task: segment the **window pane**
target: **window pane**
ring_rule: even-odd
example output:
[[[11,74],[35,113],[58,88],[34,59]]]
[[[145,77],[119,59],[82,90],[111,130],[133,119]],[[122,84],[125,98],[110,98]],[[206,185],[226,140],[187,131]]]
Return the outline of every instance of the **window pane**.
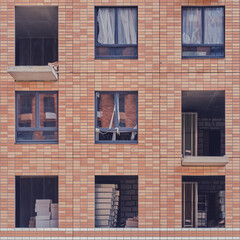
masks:
[[[205,14],[204,21],[204,26],[205,30],[204,34],[204,43],[207,44],[223,44],[224,42],[224,13],[223,8],[206,8],[204,14]]]
[[[137,135],[138,137],[137,132],[122,132],[118,134],[116,134],[116,140],[120,141],[124,141],[128,140],[129,141],[138,140],[137,137]]]
[[[114,117],[115,117],[114,110],[115,106],[114,105],[114,94],[100,94],[97,100],[98,102],[97,121],[97,127],[108,128],[114,128],[115,124]]]
[[[137,129],[137,115],[136,94],[120,94],[119,97],[119,123],[120,127],[134,128]]]
[[[136,58],[137,56],[137,47],[133,46],[135,47],[96,47],[96,56],[109,58],[113,58],[115,56],[119,58],[121,55],[124,59],[124,57],[132,57]]]
[[[18,127],[35,127],[35,95],[33,94],[19,94],[17,95],[18,109],[18,120],[17,118],[18,123]]]
[[[51,140],[57,141],[58,137],[58,132],[56,131],[18,131],[17,134],[17,140],[20,141],[44,141]]]
[[[199,8],[186,8],[188,9],[183,9],[183,15],[182,36],[182,40],[183,44],[200,44],[201,42],[202,35],[201,18],[201,9]]]
[[[38,96],[40,96],[40,127],[57,127],[57,95],[56,93],[52,94],[46,93],[42,93]]]
[[[184,46],[182,49],[182,56],[185,57],[224,57],[225,51],[223,50],[225,50],[224,46],[208,46],[190,47]]]
[[[105,44],[115,44],[115,9],[113,8],[100,8],[98,9],[97,18],[97,39],[98,43]]]
[[[136,44],[137,42],[137,10],[134,8],[119,8],[118,11],[118,43],[121,44]]]

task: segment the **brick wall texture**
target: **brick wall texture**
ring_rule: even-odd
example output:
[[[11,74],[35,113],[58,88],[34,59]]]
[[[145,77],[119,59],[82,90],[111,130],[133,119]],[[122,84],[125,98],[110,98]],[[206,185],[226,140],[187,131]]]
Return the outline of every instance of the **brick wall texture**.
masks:
[[[221,239],[239,239],[240,233],[240,86],[239,78],[240,56],[240,0],[153,0],[60,0],[0,0],[0,239],[81,239],[94,239],[98,236],[102,239],[174,239],[178,237],[184,239],[200,239],[214,237]],[[59,80],[54,82],[16,82],[7,72],[7,66],[15,66],[15,6],[58,6]],[[181,162],[181,93],[190,90],[225,90],[225,155],[229,157],[229,163],[225,166],[182,167]],[[133,230],[129,229],[95,229],[94,198],[95,175],[131,175],[138,176],[138,228]],[[95,60],[94,51],[94,6],[138,6],[138,59],[125,59]],[[32,230],[15,228],[15,176],[39,176],[58,176],[59,196],[59,228],[54,230],[50,229],[36,229]],[[181,8],[188,6],[225,6],[225,57],[217,59],[181,59]],[[226,224],[224,229],[182,229],[182,176],[225,176],[226,202]],[[94,144],[95,91],[138,91],[138,144]],[[58,91],[58,144],[15,144],[15,91]]]

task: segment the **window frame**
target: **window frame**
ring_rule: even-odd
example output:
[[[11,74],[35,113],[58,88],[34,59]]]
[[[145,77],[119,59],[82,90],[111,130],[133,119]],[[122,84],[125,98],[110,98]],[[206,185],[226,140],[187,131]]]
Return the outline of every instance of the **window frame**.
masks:
[[[138,59],[138,7],[136,6],[95,6],[95,15],[94,19],[95,23],[94,31],[95,31],[95,55],[95,59]],[[117,28],[118,23],[118,19],[117,10],[120,8],[135,8],[136,10],[136,15],[137,19],[136,23],[137,27],[136,35],[136,44],[117,44],[119,43],[113,44],[101,44],[97,42],[97,35],[98,31],[97,26],[97,13],[99,8],[114,8],[115,10],[115,34],[114,38],[117,43],[118,30],[118,26]],[[97,55],[97,47],[117,48],[126,47],[136,47],[137,54],[133,56],[113,55],[105,56],[101,56]]]
[[[182,6],[181,19],[181,51],[182,59],[206,59],[217,58],[222,59],[220,58],[225,58],[225,6],[221,6],[223,5],[219,6]],[[202,30],[201,34],[202,34],[201,38],[201,42],[205,41],[204,40],[204,32],[205,28],[204,15],[204,10],[208,8],[222,8],[224,16],[223,17],[223,37],[224,39],[223,44],[206,44],[202,43],[198,44],[183,44],[183,9],[194,8],[196,9],[199,8],[201,9],[201,24]],[[223,56],[183,56],[183,47],[222,47],[224,48],[224,52]]]
[[[109,143],[114,144],[127,144],[125,143],[132,144],[138,144],[138,137],[137,140],[98,140],[96,135],[97,131],[96,130],[98,129],[104,132],[113,133],[117,133],[118,131],[116,128],[123,130],[122,132],[136,132],[138,136],[138,92],[136,91],[95,91],[95,127],[94,131],[95,143],[106,144],[104,143],[109,144]],[[122,94],[135,94],[136,96],[136,123],[137,127],[136,129],[132,128],[120,127],[118,120],[118,115],[116,114],[114,114],[114,123],[119,126],[117,126],[111,129],[107,128],[98,127],[97,125],[98,121],[97,118],[97,114],[99,107],[98,103],[98,99],[97,95],[100,94],[113,94],[114,96],[114,104],[116,104],[119,99],[119,95]]]
[[[20,132],[33,132],[31,133],[38,132],[42,132],[42,133],[46,132],[50,132],[57,131],[58,134],[58,91],[16,91],[15,94],[15,143],[45,143],[49,143],[51,144],[58,143],[58,136],[56,140],[52,139],[46,140],[18,140],[16,135]],[[57,94],[57,107],[56,112],[57,112],[56,116],[57,118],[56,123],[57,121],[57,127],[40,127],[40,94]],[[33,104],[31,108],[35,107],[35,123],[35,127],[19,127],[18,124],[18,111],[19,113],[18,104],[18,96],[25,95],[23,96],[30,95],[34,93],[35,99],[35,106]],[[43,107],[43,112],[44,110],[44,106]],[[44,104],[44,100],[43,103]]]

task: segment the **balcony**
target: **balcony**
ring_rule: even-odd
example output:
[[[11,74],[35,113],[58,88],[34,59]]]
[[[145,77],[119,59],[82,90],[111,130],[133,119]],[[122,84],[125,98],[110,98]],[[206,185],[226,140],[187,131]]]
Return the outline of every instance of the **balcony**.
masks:
[[[182,166],[225,166],[228,162],[228,158],[225,154],[225,95],[224,91],[183,91],[182,96]]]
[[[15,9],[15,13],[16,17],[15,22],[16,27],[15,66],[8,66],[7,71],[16,81],[54,81],[58,80],[58,8],[56,7],[37,6],[33,7],[25,6],[17,6]]]

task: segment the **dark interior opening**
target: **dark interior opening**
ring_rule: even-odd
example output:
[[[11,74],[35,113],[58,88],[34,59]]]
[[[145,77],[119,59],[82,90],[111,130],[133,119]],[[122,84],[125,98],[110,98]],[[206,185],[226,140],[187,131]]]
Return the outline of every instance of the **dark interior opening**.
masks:
[[[16,176],[16,227],[29,227],[30,218],[36,216],[35,207],[37,199],[51,199],[53,203],[58,203],[58,176],[46,176],[48,177],[42,176],[35,177],[29,176]]]
[[[183,215],[182,213],[183,221],[183,227],[201,227],[205,228],[210,227],[225,227],[225,176],[182,176],[183,190],[182,203]]]
[[[52,63],[58,61],[58,8],[51,6],[16,6],[15,10],[16,34],[16,65],[48,65],[48,63]]]
[[[138,227],[138,176],[95,176],[95,227],[99,227],[104,228],[109,227]]]
[[[186,150],[190,150],[193,156],[195,155],[200,156],[225,156],[225,91],[182,91],[182,113],[185,114],[182,128],[183,130],[183,137],[182,144],[187,148],[183,150],[183,154],[186,155]],[[194,118],[186,115],[187,114],[195,114]],[[196,134],[195,132],[195,123],[197,126]],[[195,122],[195,118],[197,119],[196,124]]]

